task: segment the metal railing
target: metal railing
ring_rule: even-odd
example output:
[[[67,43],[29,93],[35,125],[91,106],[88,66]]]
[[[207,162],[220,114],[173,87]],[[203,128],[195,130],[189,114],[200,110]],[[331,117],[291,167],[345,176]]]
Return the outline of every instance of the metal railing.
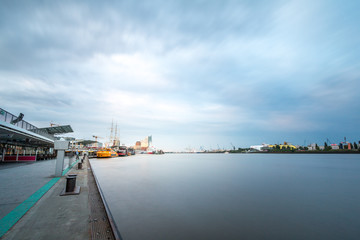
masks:
[[[13,123],[14,120],[18,118],[18,117],[12,114],[1,108],[0,109],[0,121],[6,122],[18,127],[35,133],[50,139],[53,140],[55,139],[53,135],[48,134],[46,131],[42,130],[27,122],[23,120],[21,120],[15,123]]]

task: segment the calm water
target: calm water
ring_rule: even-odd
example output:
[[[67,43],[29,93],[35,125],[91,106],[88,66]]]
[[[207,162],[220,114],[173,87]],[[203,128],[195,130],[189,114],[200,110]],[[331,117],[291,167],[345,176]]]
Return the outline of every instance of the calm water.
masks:
[[[163,155],[143,155],[121,158],[90,160],[107,202],[123,239],[298,239],[360,239],[360,155],[301,155],[281,154],[277,155],[263,154],[167,154]]]

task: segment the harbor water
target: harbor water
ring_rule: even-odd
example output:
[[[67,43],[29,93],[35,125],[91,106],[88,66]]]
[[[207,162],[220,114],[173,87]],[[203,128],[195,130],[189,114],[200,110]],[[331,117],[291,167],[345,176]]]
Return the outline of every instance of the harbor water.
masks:
[[[356,154],[181,154],[145,155],[147,154],[121,158],[101,159],[92,159],[91,164],[118,229],[123,239],[328,239],[358,239],[360,235],[360,155]]]

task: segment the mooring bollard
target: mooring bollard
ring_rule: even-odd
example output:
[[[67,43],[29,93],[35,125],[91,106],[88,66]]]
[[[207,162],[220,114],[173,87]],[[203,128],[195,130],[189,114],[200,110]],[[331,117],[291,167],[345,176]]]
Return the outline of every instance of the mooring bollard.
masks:
[[[65,188],[60,195],[62,196],[67,195],[78,195],[80,192],[80,186],[76,186],[76,179],[77,175],[75,174],[68,174],[66,178],[66,186]]]
[[[67,182],[66,183],[66,190],[64,191],[69,192],[74,192],[76,184],[76,176],[78,175],[68,175],[66,178]]]
[[[78,169],[82,169],[82,162],[79,162],[78,165]]]

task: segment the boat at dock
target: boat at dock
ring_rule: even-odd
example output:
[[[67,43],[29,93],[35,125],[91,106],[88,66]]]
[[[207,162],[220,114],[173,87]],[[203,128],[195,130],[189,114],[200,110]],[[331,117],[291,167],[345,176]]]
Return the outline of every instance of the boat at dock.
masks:
[[[100,158],[118,157],[118,154],[113,150],[108,148],[106,149],[102,149],[97,152],[97,157]]]
[[[120,146],[118,150],[116,151],[119,157],[120,156],[128,156],[128,150],[126,146]]]
[[[127,152],[128,151],[124,150],[121,149],[117,151],[118,156],[127,156]]]

